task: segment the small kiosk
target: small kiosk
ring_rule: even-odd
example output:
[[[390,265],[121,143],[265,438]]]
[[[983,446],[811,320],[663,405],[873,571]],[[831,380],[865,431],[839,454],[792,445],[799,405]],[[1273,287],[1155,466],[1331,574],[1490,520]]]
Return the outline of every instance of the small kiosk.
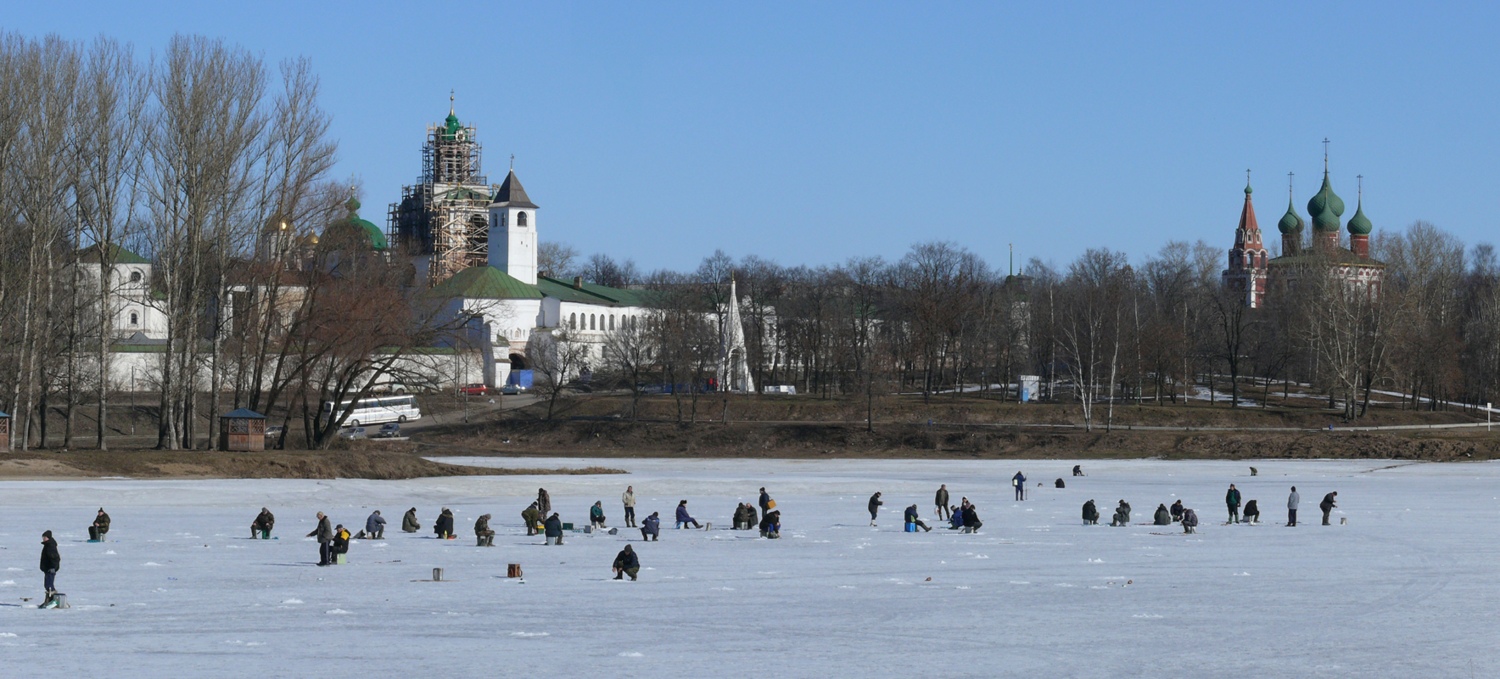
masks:
[[[248,451],[257,452],[265,450],[266,417],[244,408],[240,408],[220,416],[220,436],[219,449],[227,451]]]
[[[10,434],[11,416],[3,412],[0,412],[0,452],[10,452]]]

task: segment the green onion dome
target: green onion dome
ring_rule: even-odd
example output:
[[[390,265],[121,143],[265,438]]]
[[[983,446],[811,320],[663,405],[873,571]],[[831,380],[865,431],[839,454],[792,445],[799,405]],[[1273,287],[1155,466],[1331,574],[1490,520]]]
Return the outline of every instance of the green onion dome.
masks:
[[[1288,235],[1301,233],[1304,230],[1305,222],[1295,210],[1295,205],[1293,200],[1289,197],[1289,203],[1288,210],[1278,222],[1278,227],[1281,233]]]
[[[1373,226],[1369,219],[1362,213],[1362,199],[1357,207],[1356,213],[1351,218],[1347,224],[1347,230],[1351,235],[1362,236],[1367,236],[1372,232]]]
[[[1321,188],[1310,200],[1307,206],[1309,213],[1315,220],[1324,211],[1325,207],[1331,210],[1335,223],[1345,210],[1345,205],[1332,189],[1327,170],[1325,170],[1325,174]]]

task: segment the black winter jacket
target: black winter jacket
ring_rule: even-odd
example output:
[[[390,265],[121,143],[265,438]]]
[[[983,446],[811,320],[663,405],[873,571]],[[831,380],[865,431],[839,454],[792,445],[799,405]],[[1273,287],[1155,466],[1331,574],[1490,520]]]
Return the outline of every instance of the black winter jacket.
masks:
[[[43,572],[60,570],[60,556],[55,538],[47,538],[43,543],[40,561],[40,568]]]

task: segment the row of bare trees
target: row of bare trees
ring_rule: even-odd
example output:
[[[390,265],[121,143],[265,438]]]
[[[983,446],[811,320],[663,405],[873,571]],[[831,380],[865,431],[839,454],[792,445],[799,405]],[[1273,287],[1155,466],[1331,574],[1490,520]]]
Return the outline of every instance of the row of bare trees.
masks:
[[[140,329],[149,337],[131,348],[152,356],[141,386],[153,391],[157,447],[194,448],[216,439],[216,414],[233,406],[300,416],[310,445],[327,445],[343,417],[320,406],[353,398],[393,371],[410,347],[437,344],[439,328],[460,335],[465,321],[412,294],[409,265],[378,255],[353,219],[351,182],[331,179],[338,144],[329,135],[331,118],[318,104],[320,82],[305,59],[288,60],[269,70],[260,56],[220,40],[177,35],[159,53],[140,55],[130,46],[104,37],[87,43],[0,33],[0,347],[0,405],[14,415],[13,446],[49,445],[47,412],[63,411],[62,446],[70,446],[85,404],[99,448],[124,418],[113,413],[121,386],[108,380],[121,342]],[[146,327],[121,327],[127,302],[142,307]]]
[[[1364,415],[1380,390],[1402,394],[1405,407],[1437,409],[1453,403],[1484,404],[1500,394],[1500,272],[1490,245],[1466,246],[1432,225],[1419,222],[1405,230],[1379,235],[1372,244],[1372,256],[1385,264],[1378,291],[1348,283],[1342,258],[1315,250],[1279,275],[1295,282],[1272,289],[1268,304],[1256,309],[1222,283],[1223,249],[1204,243],[1173,242],[1134,267],[1122,253],[1091,249],[1063,269],[1032,259],[1020,277],[996,271],[976,255],[953,243],[918,243],[898,262],[861,258],[833,267],[783,267],[753,256],[736,262],[720,251],[691,273],[660,272],[629,282],[657,292],[651,323],[615,334],[605,346],[602,371],[628,385],[662,385],[679,394],[679,420],[697,419],[696,395],[712,388],[721,335],[716,312],[727,300],[731,273],[737,280],[751,370],[758,385],[794,384],[802,393],[864,397],[871,414],[875,395],[895,391],[925,394],[966,393],[1001,399],[1015,399],[1018,374],[1040,375],[1043,398],[1077,403],[1087,424],[1111,427],[1116,403],[1174,405],[1194,399],[1266,406],[1312,390],[1351,420]]]

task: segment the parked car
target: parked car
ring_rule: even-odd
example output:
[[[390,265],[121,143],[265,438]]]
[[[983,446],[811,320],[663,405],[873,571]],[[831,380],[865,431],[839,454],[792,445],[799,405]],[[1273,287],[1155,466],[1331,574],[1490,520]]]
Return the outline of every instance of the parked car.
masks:
[[[512,385],[506,385],[500,390],[502,395],[517,395],[522,393],[523,389],[516,385],[510,384]]]
[[[459,387],[458,392],[460,395],[479,396],[487,395],[488,389],[484,383],[470,383]]]
[[[270,439],[279,438],[282,434],[284,427],[280,426],[267,426],[265,432],[265,438]]]
[[[401,436],[401,428],[399,423],[386,423],[374,434],[370,438],[393,438]]]
[[[340,431],[339,436],[347,440],[363,439],[367,438],[365,427],[347,427]]]

